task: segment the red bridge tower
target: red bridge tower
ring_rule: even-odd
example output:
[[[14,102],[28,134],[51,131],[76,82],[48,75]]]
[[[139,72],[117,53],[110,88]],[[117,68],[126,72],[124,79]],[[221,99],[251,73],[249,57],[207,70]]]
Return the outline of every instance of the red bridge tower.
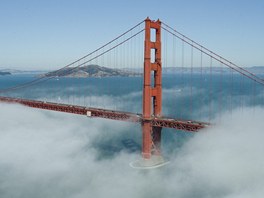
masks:
[[[155,21],[151,21],[148,17],[145,21],[145,35],[144,58],[144,74],[143,97],[143,105],[142,128],[142,160],[132,163],[132,167],[140,167],[144,168],[160,166],[165,163],[161,155],[161,132],[162,128],[160,127],[152,126],[151,122],[154,117],[162,117],[162,73],[161,50],[161,23],[159,20]]]

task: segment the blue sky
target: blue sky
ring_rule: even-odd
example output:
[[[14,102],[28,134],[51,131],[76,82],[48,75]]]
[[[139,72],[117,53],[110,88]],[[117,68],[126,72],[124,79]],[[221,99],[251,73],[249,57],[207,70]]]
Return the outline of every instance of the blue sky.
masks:
[[[264,1],[260,0],[223,0],[219,1],[207,0],[125,0],[71,0],[1,0],[0,5],[0,68],[33,69],[56,69],[84,55],[112,39],[132,26],[143,20],[148,16],[152,19],[160,18],[164,22],[198,42],[228,59],[242,66],[257,65],[264,65],[264,28],[263,24],[264,18]]]

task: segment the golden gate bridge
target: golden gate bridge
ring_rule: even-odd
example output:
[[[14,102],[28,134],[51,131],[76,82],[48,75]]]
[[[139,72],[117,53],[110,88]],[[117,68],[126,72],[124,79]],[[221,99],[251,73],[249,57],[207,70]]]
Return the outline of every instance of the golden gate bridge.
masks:
[[[0,91],[0,101],[7,103],[16,103],[35,108],[75,114],[98,118],[102,118],[136,123],[140,124],[142,129],[142,159],[131,164],[133,167],[142,168],[158,167],[168,163],[162,158],[161,146],[162,128],[170,128],[187,132],[197,132],[202,129],[210,126],[210,120],[200,121],[196,119],[185,117],[182,112],[178,112],[180,108],[176,106],[173,111],[177,112],[176,115],[168,116],[163,111],[163,102],[166,97],[163,85],[163,76],[174,72],[178,74],[175,80],[182,82],[182,87],[175,87],[173,98],[181,97],[181,93],[183,89],[188,93],[188,107],[180,107],[186,109],[190,112],[195,111],[195,106],[197,102],[192,100],[196,92],[195,85],[190,85],[187,83],[194,83],[203,86],[208,89],[201,94],[204,98],[200,98],[207,110],[200,113],[198,117],[202,118],[204,113],[212,114],[213,110],[217,106],[217,111],[221,111],[225,99],[225,93],[223,87],[223,81],[230,80],[230,87],[238,74],[243,79],[239,81],[240,89],[244,89],[244,84],[246,80],[251,82],[249,89],[256,98],[250,99],[251,103],[256,103],[256,100],[263,100],[263,94],[257,94],[257,89],[264,84],[263,79],[254,73],[231,62],[203,46],[159,20],[155,21],[146,19],[101,47],[60,69],[55,71],[55,75],[46,74],[38,77],[33,80],[2,89]],[[28,89],[37,94],[38,87],[45,83],[52,82],[51,85],[56,83],[56,79],[62,76],[66,76],[71,72],[77,72],[81,67],[91,65],[91,64],[102,65],[120,70],[131,71],[135,73],[141,73],[142,98],[141,113],[135,113],[120,109],[102,108],[102,105],[84,104],[90,99],[84,96],[82,105],[73,97],[66,102],[56,96],[51,100],[40,98],[29,98],[23,95],[23,90]],[[214,98],[212,94],[212,88],[217,89],[218,97]],[[217,75],[217,87],[212,85]],[[237,106],[236,102],[231,102],[231,106]],[[106,91],[111,85],[105,84]],[[234,88],[229,95],[235,94]],[[86,92],[80,88],[78,92]],[[59,93],[59,90],[54,90],[55,93]],[[243,103],[242,99],[239,103]]]

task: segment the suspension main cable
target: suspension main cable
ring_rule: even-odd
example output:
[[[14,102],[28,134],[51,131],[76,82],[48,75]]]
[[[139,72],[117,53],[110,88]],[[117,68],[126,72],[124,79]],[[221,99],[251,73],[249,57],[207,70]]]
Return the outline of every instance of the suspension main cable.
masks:
[[[72,69],[62,71],[62,73],[57,73],[60,75],[65,75],[68,73],[66,72],[71,72],[88,63],[100,57],[116,48],[121,45],[125,43],[133,38],[145,30],[143,29],[141,30],[128,38],[112,47],[105,51],[103,51],[103,52],[88,60],[76,66],[71,68]],[[49,77],[51,78],[55,78],[55,76],[51,76],[53,77]]]
[[[197,44],[195,45],[194,45],[192,44],[192,40],[185,36],[180,34],[182,36],[176,35],[180,33],[177,32],[175,33],[163,27],[161,28],[163,29],[176,37],[186,43],[200,51],[205,54],[217,61],[236,71],[241,74],[262,85],[264,86],[264,80],[263,80],[254,74],[240,67],[229,61],[209,50],[201,45],[200,45],[193,41],[194,44]],[[187,41],[188,40],[190,41]]]
[[[78,62],[97,52],[116,41],[125,35],[130,32],[137,27],[141,25],[144,21],[142,21],[125,32],[117,37],[106,44],[100,47],[88,54],[69,64],[57,70],[53,71],[52,72],[57,73],[61,75],[66,74],[63,72],[69,72],[74,70],[99,57],[112,50],[126,42],[139,34],[145,30],[143,29],[131,36],[126,39],[120,43],[119,43],[107,50],[92,58],[87,61],[83,62],[83,63],[76,66],[69,70],[64,70],[67,68],[68,68]],[[4,93],[19,89],[25,88],[40,83],[45,82],[51,79],[55,78],[55,76],[47,76],[50,72],[47,72],[40,77],[36,79],[29,82],[23,83],[16,86],[11,87],[3,89],[0,90],[0,93]]]

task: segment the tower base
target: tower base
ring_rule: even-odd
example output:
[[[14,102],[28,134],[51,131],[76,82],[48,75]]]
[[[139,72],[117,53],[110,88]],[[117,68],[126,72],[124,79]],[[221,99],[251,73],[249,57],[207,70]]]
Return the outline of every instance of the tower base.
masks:
[[[161,156],[156,155],[152,155],[150,159],[145,159],[143,158],[134,162],[131,162],[130,165],[132,168],[139,169],[152,169],[156,168],[161,167],[169,163],[169,161],[165,161],[163,157]]]

